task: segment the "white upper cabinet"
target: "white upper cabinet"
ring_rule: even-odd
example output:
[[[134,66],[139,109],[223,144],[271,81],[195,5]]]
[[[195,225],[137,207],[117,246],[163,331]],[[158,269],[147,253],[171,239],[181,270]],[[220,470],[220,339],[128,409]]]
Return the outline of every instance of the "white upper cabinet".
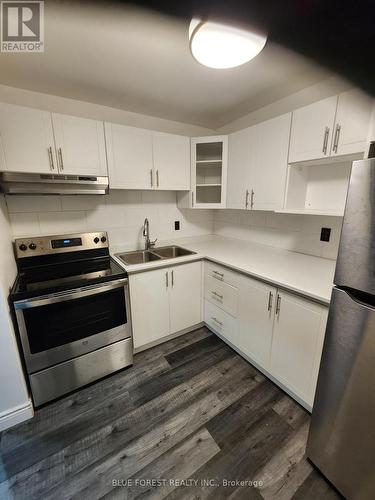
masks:
[[[48,112],[30,108],[0,103],[0,170],[14,172],[37,173],[57,173],[57,163],[55,155],[55,145],[51,119],[51,114]]]
[[[291,112],[261,123],[256,128],[257,141],[255,165],[253,171],[252,193],[250,193],[250,207],[256,210],[276,210],[283,207],[288,163],[288,154],[291,120]]]
[[[153,164],[155,179],[155,188],[163,190],[190,190],[190,139],[185,136],[164,133],[152,132],[153,146]]]
[[[245,209],[250,208],[249,204],[250,200],[250,190],[253,183],[253,178],[252,173],[254,169],[256,154],[256,144],[257,138],[255,125],[237,132],[230,134],[228,140],[228,164],[227,187],[227,208],[236,209]]]
[[[153,189],[155,184],[153,168],[152,139],[152,132],[144,129],[115,124],[105,122],[105,134],[107,150],[109,178],[110,189]]]
[[[334,126],[335,115],[337,104],[337,96],[333,96],[307,106],[298,109],[293,112],[290,142],[289,163],[324,158],[330,155]]]
[[[314,397],[325,331],[327,316],[327,308],[286,292],[278,291],[276,302],[276,307],[273,338],[271,353],[271,363],[270,370],[271,374],[303,400],[312,406]]]
[[[103,122],[60,114],[52,113],[52,119],[56,145],[56,154],[60,173],[76,175],[92,175],[94,176],[107,175],[106,157],[104,137]]]
[[[372,99],[358,90],[350,90],[339,95],[332,147],[332,156],[360,153],[365,151],[367,136],[369,128],[373,103]]]
[[[225,208],[226,204],[226,191],[227,175],[228,153],[228,136],[210,136],[191,139],[191,186],[192,192],[189,198],[190,207],[195,208]]]

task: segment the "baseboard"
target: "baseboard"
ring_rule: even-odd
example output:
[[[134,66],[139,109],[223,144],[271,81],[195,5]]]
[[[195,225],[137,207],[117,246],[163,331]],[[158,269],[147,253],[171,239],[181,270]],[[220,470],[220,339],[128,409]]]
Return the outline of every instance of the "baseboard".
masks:
[[[33,405],[30,399],[27,404],[14,408],[10,411],[4,412],[0,414],[0,432],[32,418],[34,415]]]
[[[149,343],[134,349],[134,354],[141,352],[145,350],[173,339],[200,328],[204,326],[205,325],[204,321],[199,323],[192,326],[179,331],[168,335]]]

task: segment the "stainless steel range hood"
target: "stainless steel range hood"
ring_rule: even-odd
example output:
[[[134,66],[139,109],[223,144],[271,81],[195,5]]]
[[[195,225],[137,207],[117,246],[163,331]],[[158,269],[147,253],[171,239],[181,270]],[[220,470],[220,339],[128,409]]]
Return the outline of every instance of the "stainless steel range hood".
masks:
[[[13,195],[22,194],[62,194],[74,194],[95,195],[108,193],[108,177],[64,175],[42,174],[12,173],[3,171],[0,175],[0,187],[2,192]]]

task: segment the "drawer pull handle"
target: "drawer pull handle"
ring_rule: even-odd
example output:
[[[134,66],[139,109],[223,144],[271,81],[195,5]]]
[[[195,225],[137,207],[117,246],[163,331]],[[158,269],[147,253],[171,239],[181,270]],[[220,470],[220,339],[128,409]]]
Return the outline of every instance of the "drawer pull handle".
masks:
[[[214,277],[217,279],[223,280],[224,278],[224,274],[214,270],[213,269]]]
[[[217,319],[218,318],[212,317],[210,318],[216,323],[222,327],[223,325],[224,324]]]
[[[223,295],[220,294],[214,291],[211,291],[211,292],[214,296],[216,298],[220,299],[222,302],[223,298]]]
[[[273,296],[272,292],[269,292],[268,305],[267,310],[270,311],[271,311],[273,302]]]

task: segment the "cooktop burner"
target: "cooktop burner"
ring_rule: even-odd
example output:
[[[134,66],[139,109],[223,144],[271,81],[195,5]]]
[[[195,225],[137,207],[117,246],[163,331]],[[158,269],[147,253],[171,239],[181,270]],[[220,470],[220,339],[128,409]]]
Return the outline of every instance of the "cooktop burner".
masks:
[[[57,292],[127,277],[126,271],[110,257],[107,238],[100,233],[90,233],[90,235],[65,235],[58,237],[37,238],[30,243],[24,240],[16,240],[15,244],[17,249],[17,263],[19,272],[11,292],[11,297],[13,301]],[[34,245],[37,252],[33,253]],[[28,250],[23,250],[25,245]]]

